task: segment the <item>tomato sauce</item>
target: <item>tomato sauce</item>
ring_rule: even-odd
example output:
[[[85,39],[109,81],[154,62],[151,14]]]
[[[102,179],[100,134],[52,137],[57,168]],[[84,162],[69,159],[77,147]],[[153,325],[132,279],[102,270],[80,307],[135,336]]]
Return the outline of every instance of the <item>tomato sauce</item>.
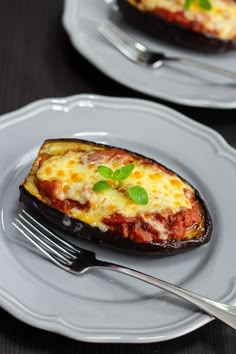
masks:
[[[155,242],[164,243],[172,241],[178,241],[184,239],[186,230],[192,227],[196,227],[201,221],[201,215],[199,207],[197,202],[193,202],[193,207],[190,209],[184,209],[174,214],[170,210],[166,210],[166,212],[162,215],[156,212],[151,215],[163,225],[167,238],[163,238],[159,231],[157,230],[140,216],[138,216],[135,218],[128,218],[121,214],[117,213],[107,218],[103,218],[103,223],[108,226],[109,230],[113,232],[117,232],[122,235],[123,238],[128,238],[135,242],[140,243],[150,243]]]

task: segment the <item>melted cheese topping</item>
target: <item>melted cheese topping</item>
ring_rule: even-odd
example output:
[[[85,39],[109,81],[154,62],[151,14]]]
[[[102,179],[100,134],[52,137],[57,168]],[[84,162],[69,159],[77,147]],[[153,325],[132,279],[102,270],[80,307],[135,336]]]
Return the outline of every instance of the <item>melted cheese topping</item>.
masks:
[[[158,164],[148,163],[143,160],[132,155],[133,161],[135,167],[130,176],[126,179],[117,183],[117,184],[110,180],[109,181],[113,186],[113,188],[100,192],[94,192],[93,187],[95,183],[101,180],[105,180],[97,171],[98,165],[104,165],[114,170],[127,164],[127,155],[118,158],[114,157],[107,159],[104,164],[104,157],[96,158],[95,160],[90,158],[94,152],[78,151],[69,151],[61,155],[52,156],[42,162],[37,171],[37,178],[42,181],[59,181],[60,187],[55,190],[55,197],[61,201],[68,199],[77,201],[84,206],[88,201],[91,207],[87,210],[75,208],[71,208],[70,215],[83,221],[93,226],[96,226],[103,230],[107,230],[107,226],[101,220],[118,212],[127,217],[134,217],[139,214],[147,215],[156,211],[161,214],[167,209],[171,209],[174,214],[184,208],[191,208],[190,194],[192,195],[192,188],[177,176],[169,173],[162,169]],[[146,189],[149,197],[149,201],[147,205],[139,205],[130,199],[127,193],[127,189],[135,185],[139,185]],[[156,227],[157,221],[148,220]],[[160,223],[157,228],[162,227]]]
[[[185,0],[129,0],[127,1],[140,10],[146,12],[153,12],[158,9],[168,10],[173,13],[184,12],[186,19],[193,23],[198,24],[203,24],[206,34],[210,33],[214,34],[218,38],[227,40],[231,40],[236,38],[236,3],[232,0],[210,0],[212,6],[211,10],[207,10],[203,9],[197,5],[197,2],[192,4],[189,9],[184,9]],[[195,30],[198,31],[196,24],[195,26]]]

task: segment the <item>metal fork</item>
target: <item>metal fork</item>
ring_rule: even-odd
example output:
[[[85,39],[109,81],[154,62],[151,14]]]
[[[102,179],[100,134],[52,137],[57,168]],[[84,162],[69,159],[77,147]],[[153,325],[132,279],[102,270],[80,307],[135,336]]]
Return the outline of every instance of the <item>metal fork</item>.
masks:
[[[219,319],[233,328],[236,329],[236,306],[226,304],[218,302],[212,300],[154,277],[138,271],[118,264],[111,263],[96,259],[95,253],[76,246],[66,241],[37,221],[34,217],[24,210],[15,219],[14,226],[45,255],[54,263],[61,268],[69,272],[77,274],[82,274],[93,269],[101,269],[115,271],[130,276],[167,291],[189,302],[210,315]]]
[[[132,61],[138,64],[144,65],[151,68],[155,69],[159,68],[166,62],[177,62],[181,64],[191,66],[202,69],[221,75],[228,77],[236,81],[236,72],[234,72],[218,67],[196,60],[188,58],[174,57],[168,57],[163,53],[159,52],[155,52],[151,50],[135,39],[131,37],[121,30],[115,25],[111,21],[106,21],[100,25],[98,29],[101,34],[115,47],[124,55]]]

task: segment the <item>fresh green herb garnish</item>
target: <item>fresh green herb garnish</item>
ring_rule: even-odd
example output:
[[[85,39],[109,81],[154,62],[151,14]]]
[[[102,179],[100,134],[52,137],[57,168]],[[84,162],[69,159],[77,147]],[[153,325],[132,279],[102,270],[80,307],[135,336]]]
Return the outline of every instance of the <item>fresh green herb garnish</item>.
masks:
[[[106,166],[98,166],[97,170],[100,175],[105,178],[110,179],[114,181],[114,186],[109,183],[106,181],[102,180],[97,182],[93,187],[93,191],[98,192],[100,192],[111,188],[114,187],[119,189],[119,181],[121,181],[127,179],[130,175],[135,167],[134,164],[130,163],[114,171],[110,168]],[[134,186],[129,188],[128,188],[127,192],[129,196],[136,204],[143,205],[148,203],[148,195],[146,191],[143,187],[139,186]]]
[[[133,170],[135,166],[133,165],[135,164],[128,164],[124,166],[119,169],[118,168],[115,172],[114,170],[113,179],[116,181],[120,181],[125,179],[129,177]]]
[[[98,192],[108,189],[112,188],[111,187],[111,185],[105,181],[98,181],[93,187],[93,191]]]
[[[185,0],[184,8],[187,9],[189,9],[191,5],[195,0]]]
[[[199,7],[200,7],[206,10],[211,10],[212,7],[210,1],[208,0],[199,0],[198,3]]]
[[[98,166],[98,171],[101,176],[105,178],[109,178],[115,181],[118,181],[123,180],[129,177],[135,166],[133,165],[135,164],[128,164],[114,171],[110,168],[105,166]]]
[[[208,0],[185,0],[184,8],[187,9],[189,9],[193,3],[197,3],[200,8],[207,10],[211,10],[212,6],[211,7],[211,2]]]
[[[148,195],[146,191],[143,187],[139,186],[134,186],[128,189],[128,193],[131,199],[136,203],[140,205],[143,205],[148,204]]]
[[[97,169],[100,175],[105,178],[112,178],[113,176],[113,170],[111,168],[104,166],[98,166],[98,168]]]

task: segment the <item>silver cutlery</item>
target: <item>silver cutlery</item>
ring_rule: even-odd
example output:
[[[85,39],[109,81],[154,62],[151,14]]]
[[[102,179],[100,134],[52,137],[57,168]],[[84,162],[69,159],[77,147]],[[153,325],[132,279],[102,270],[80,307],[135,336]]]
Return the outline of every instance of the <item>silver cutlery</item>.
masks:
[[[110,21],[106,21],[100,25],[98,29],[101,34],[117,49],[126,57],[132,61],[138,64],[144,65],[151,68],[156,69],[160,68],[165,62],[176,62],[185,65],[191,66],[208,71],[231,78],[231,79],[236,80],[236,72],[234,72],[193,59],[190,58],[172,57],[167,56],[163,53],[159,52],[155,52],[151,50],[124,32]]]
[[[236,306],[224,304],[199,295],[188,290],[179,287],[172,284],[136,270],[119,265],[96,259],[96,254],[91,251],[83,249],[66,241],[37,221],[34,217],[24,210],[15,218],[14,227],[32,243],[55,264],[66,271],[77,274],[82,274],[93,269],[101,269],[115,271],[130,276],[167,291],[189,302],[210,315],[219,319],[233,328],[236,329]]]

